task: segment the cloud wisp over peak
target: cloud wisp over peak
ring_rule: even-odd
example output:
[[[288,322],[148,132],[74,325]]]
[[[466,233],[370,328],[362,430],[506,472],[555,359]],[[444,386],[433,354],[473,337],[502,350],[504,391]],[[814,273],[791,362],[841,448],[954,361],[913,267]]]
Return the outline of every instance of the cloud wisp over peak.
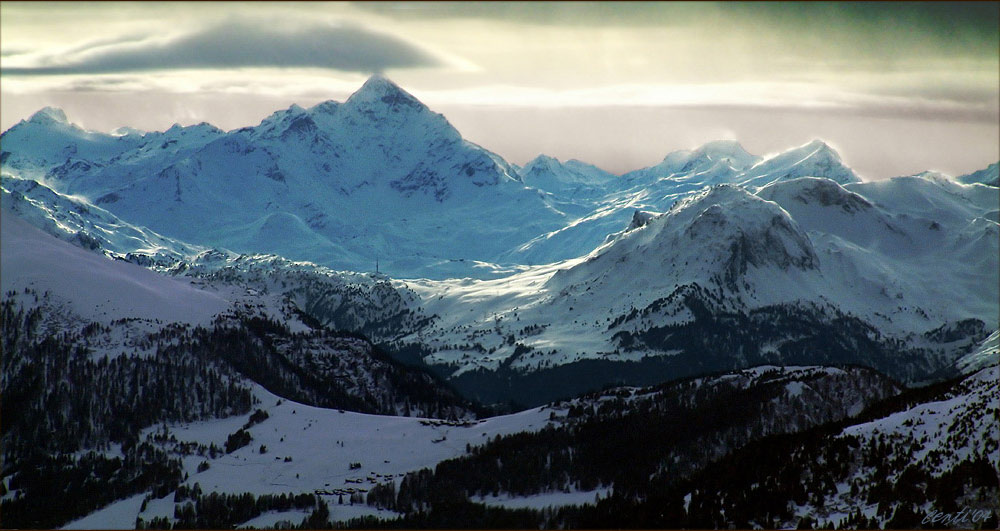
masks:
[[[46,75],[99,74],[184,69],[216,69],[258,67],[288,67],[328,69],[351,72],[374,73],[388,69],[444,66],[444,61],[427,50],[397,37],[352,24],[309,23],[292,26],[284,26],[253,19],[232,19],[227,21],[173,37],[164,38],[131,36],[94,43],[58,54],[36,57],[32,63],[5,67],[4,75]]]

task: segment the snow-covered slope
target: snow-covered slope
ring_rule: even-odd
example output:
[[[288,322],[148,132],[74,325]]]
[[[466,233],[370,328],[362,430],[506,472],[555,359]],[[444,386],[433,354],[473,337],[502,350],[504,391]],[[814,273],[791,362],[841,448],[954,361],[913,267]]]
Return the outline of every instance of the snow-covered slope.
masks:
[[[68,240],[178,274],[217,280],[223,276],[306,311],[324,324],[359,331],[394,345],[408,361],[421,359],[471,386],[482,373],[508,373],[501,401],[513,395],[519,377],[549,371],[585,360],[614,365],[661,363],[659,370],[627,369],[632,376],[663,378],[763,363],[867,362],[908,381],[945,369],[990,333],[997,321],[998,189],[931,173],[863,183],[830,146],[818,140],[766,158],[750,155],[736,142],[722,141],[670,154],[658,165],[616,177],[579,161],[562,162],[542,155],[521,169],[466,141],[445,119],[384,78],[376,75],[344,103],[325,102],[308,109],[293,105],[248,128],[224,132],[205,124],[146,134],[102,135],[72,127],[58,111],[47,109],[3,134],[4,199],[24,218]],[[595,369],[565,380],[577,385],[545,396],[554,398],[623,378],[622,374]],[[404,283],[299,264],[302,259],[337,268],[425,278]],[[721,336],[702,340],[704,329],[727,331]],[[493,280],[439,280],[448,277],[479,277]],[[714,355],[689,360],[707,349]]]
[[[719,185],[679,201],[669,212],[649,221],[638,230],[628,230],[608,245],[597,250],[582,264],[556,274],[547,285],[550,289],[557,290],[584,283],[592,289],[610,288],[631,291],[672,288],[681,280],[670,275],[687,275],[686,281],[709,281],[713,275],[721,274],[730,290],[737,290],[736,280],[749,266],[806,269],[816,268],[817,261],[810,243],[790,216],[775,204],[759,199],[741,188],[728,185]],[[634,285],[620,285],[622,279]]]
[[[78,317],[93,322],[109,322],[116,319],[131,318],[158,320],[163,322],[206,323],[215,315],[229,308],[230,304],[222,295],[202,290],[183,279],[166,278],[137,265],[112,260],[57,239],[30,225],[4,208],[2,212],[2,258],[2,288],[4,293],[14,292],[16,297],[26,289],[43,292]]]
[[[0,161],[5,167],[27,172],[29,177],[44,177],[44,169],[51,167],[56,175],[69,171],[84,172],[94,169],[93,161],[108,161],[128,150],[135,149],[140,143],[140,135],[133,133],[122,135],[108,135],[85,130],[69,122],[63,110],[46,106],[27,120],[22,121],[4,133],[0,145]]]
[[[929,453],[947,453],[960,460],[972,454],[978,454],[988,457],[997,465],[997,447],[1000,434],[996,415],[1000,399],[995,391],[995,386],[1000,376],[997,366],[993,363],[970,374],[937,400],[921,403],[883,418],[849,427],[842,432],[844,436],[856,436],[870,440],[883,436],[897,443],[920,445],[919,450],[909,455],[916,460],[921,460]],[[953,464],[935,460],[937,466]],[[941,473],[939,468],[931,473]]]
[[[762,160],[746,171],[739,179],[744,186],[761,186],[778,181],[807,176],[825,177],[841,184],[860,182],[860,178],[850,168],[845,165],[836,151],[821,140],[815,140],[802,146]]]
[[[850,362],[876,366],[904,380],[919,379],[947,368],[995,329],[998,318],[998,224],[981,217],[997,194],[987,187],[962,185],[922,176],[886,182],[850,185],[855,192],[830,179],[802,178],[778,181],[753,193],[737,185],[720,185],[683,198],[662,216],[643,215],[588,256],[491,281],[410,282],[406,285],[421,295],[425,314],[441,316],[428,328],[402,340],[425,345],[425,360],[448,371],[457,382],[485,388],[487,381],[525,382],[524,377],[570,380],[584,388],[606,382],[656,376],[665,378],[756,363]],[[934,209],[909,200],[904,191],[920,194]],[[584,375],[572,366],[586,359],[591,368]],[[905,187],[897,196],[885,188]]]
[[[4,207],[22,219],[58,238],[113,257],[136,261],[141,264],[168,267],[181,260],[190,259],[206,249],[163,236],[143,227],[138,227],[124,221],[107,211],[80,198],[61,194],[36,181],[5,174],[2,183],[2,202]]]
[[[448,422],[436,420],[369,415],[311,407],[281,398],[255,386],[254,393],[267,417],[247,429],[253,442],[228,454],[214,457],[192,453],[182,459],[188,478],[183,485],[192,489],[196,483],[202,492],[268,494],[295,492],[317,492],[329,507],[331,522],[366,515],[394,518],[398,513],[350,499],[359,492],[364,499],[377,485],[399,487],[404,476],[447,460],[469,455],[469,449],[495,441],[497,437],[538,432],[546,428],[561,429],[600,420],[609,406],[623,403],[635,408],[666,404],[683,411],[753,393],[753,402],[736,424],[712,427],[699,435],[713,444],[711,455],[704,453],[682,466],[695,470],[727,451],[721,440],[735,447],[771,433],[789,432],[858,413],[865,407],[898,391],[891,382],[874,372],[856,368],[847,370],[819,367],[762,367],[654,388],[621,388],[507,415],[469,422]],[[167,449],[182,453],[184,447],[222,446],[229,436],[247,423],[246,415],[224,419],[170,424],[145,430],[144,437]],[[158,517],[175,518],[174,508],[185,503],[182,498],[169,496],[159,499],[147,496],[147,503],[115,503],[67,527],[76,529],[85,526],[128,528],[138,518],[148,521]],[[479,500],[492,505],[537,507],[543,500],[554,504],[593,503],[595,490],[583,496],[496,496]],[[682,448],[663,448],[656,450],[683,456],[701,446],[693,439]],[[421,499],[433,493],[417,492],[413,497]],[[612,488],[597,489],[605,495]]]
[[[488,455],[472,447],[506,444],[496,437],[534,432],[559,455],[571,448],[558,438],[561,429],[592,434],[675,401],[705,437],[657,432],[665,449],[621,496],[628,504],[654,479],[691,474],[753,439],[852,416],[902,387],[962,375],[936,396],[907,394],[892,412],[837,426],[834,436],[807,434],[802,463],[820,463],[808,445],[820,440],[835,453],[863,449],[827,490],[833,508],[795,498],[792,510],[834,522],[874,491],[861,485],[917,473],[950,477],[986,462],[996,469],[996,367],[1000,289],[997,165],[957,179],[933,172],[863,183],[830,146],[818,141],[761,159],[728,140],[670,154],[657,165],[617,177],[580,161],[540,156],[520,169],[465,139],[441,116],[380,75],[374,77],[346,101],[280,110],[253,127],[226,132],[206,124],[149,133],[126,129],[107,135],[73,126],[61,111],[47,107],[0,136],[2,181],[3,392],[19,406],[5,410],[4,511],[30,523],[50,480],[69,492],[93,492],[88,510],[116,501],[70,527],[131,527],[137,520],[188,524],[197,491],[262,496],[292,492],[316,495],[292,510],[267,510],[232,522],[265,526],[330,513],[330,520],[396,513],[352,500],[362,493],[401,492],[403,480],[427,481],[430,468],[447,459]],[[613,495],[620,479],[592,483],[557,479],[545,489],[482,488],[461,500],[510,507],[581,503]],[[484,412],[437,379],[484,403],[531,407],[566,397],[556,404],[480,421],[469,420]],[[695,514],[721,499],[717,489],[685,492],[684,511]],[[930,463],[923,472],[906,472],[896,464],[910,454]],[[772,515],[746,522],[767,527],[799,523]],[[63,522],[86,514],[81,505],[61,513]],[[714,520],[690,520],[688,528],[722,526]],[[699,403],[713,392],[731,402]],[[648,390],[608,385],[659,385]]]
[[[714,141],[692,150],[671,151],[660,164],[623,174],[622,178],[627,181],[650,182],[667,177],[683,183],[695,182],[705,185],[732,182],[745,171],[761,160],[759,157],[747,153],[741,145],[734,141]]]
[[[913,528],[928,525],[956,528],[992,527],[1000,510],[996,472],[1000,461],[997,381],[998,367],[993,364],[959,380],[900,394],[865,412],[862,418],[818,430],[748,445],[698,473],[687,485],[678,485],[674,494],[684,499],[686,526],[708,528],[730,522],[747,527],[783,528],[831,526],[848,529]]]
[[[991,334],[972,350],[957,361],[956,365],[959,371],[963,374],[968,374],[997,363],[1000,362],[1000,330],[995,330]]]
[[[344,103],[328,101],[306,109],[295,105],[266,117],[258,126],[225,132],[205,123],[158,132],[124,130],[110,135],[84,130],[68,122],[61,110],[46,108],[2,134],[0,165],[7,177],[37,181],[53,191],[98,206],[128,225],[195,246],[230,249],[241,254],[273,253],[338,269],[369,271],[378,260],[380,270],[398,277],[458,277],[491,278],[517,271],[521,265],[548,263],[587,254],[628,221],[635,209],[664,212],[680,197],[716,183],[740,183],[755,186],[802,176],[828,177],[844,184],[858,179],[830,147],[819,141],[764,159],[748,153],[736,141],[714,141],[698,148],[670,153],[660,164],[617,177],[579,160],[561,161],[543,155],[518,169],[497,155],[467,141],[446,120],[384,77],[374,76]],[[115,250],[122,254],[149,249],[135,242],[134,249]]]
[[[966,481],[960,466],[976,460],[982,460],[995,472],[1000,466],[1000,396],[995,392],[1000,372],[994,359],[993,364],[968,375],[942,395],[878,419],[845,428],[839,436],[845,438],[856,437],[863,447],[874,448],[879,445],[887,445],[889,454],[898,458],[892,460],[887,474],[869,466],[860,466],[841,481],[848,486],[853,483],[873,487],[881,483],[892,483],[908,480],[904,477],[909,463],[920,463],[920,474],[936,478],[958,473],[961,481]],[[845,514],[857,507],[857,497],[844,492],[828,501],[826,511]],[[968,489],[969,503],[983,502],[997,506],[995,477],[992,498],[974,500],[976,486]],[[946,498],[938,500],[928,499],[919,509],[928,512],[952,501]],[[865,513],[878,508],[873,504],[865,506]]]
[[[986,187],[957,185],[945,180],[917,178],[910,182],[900,179],[842,187],[828,180],[816,179],[799,179],[766,187],[757,194],[782,206],[807,230],[813,243],[819,248],[825,274],[831,282],[830,291],[837,285],[853,289],[868,284],[853,304],[842,298],[833,298],[838,307],[874,319],[875,314],[864,310],[864,306],[889,295],[929,312],[925,321],[979,318],[991,326],[996,322],[998,290],[992,288],[1000,273],[997,269],[998,225],[982,217],[999,197]],[[888,322],[878,324],[881,329],[919,327],[918,313],[895,311]],[[935,312],[936,301],[950,300],[948,311]],[[948,278],[947,282],[927,282],[927,278]]]
[[[381,270],[400,276],[449,276],[455,268],[466,274],[492,275],[492,269],[467,267],[474,260],[490,262],[508,249],[563,224],[565,215],[552,207],[537,191],[526,188],[513,168],[496,155],[462,139],[459,133],[441,116],[383,77],[374,76],[343,104],[329,102],[307,109],[295,106],[266,118],[260,125],[226,133],[205,124],[142,135],[111,136],[85,131],[49,116],[59,112],[47,109],[3,133],[3,171],[19,177],[39,180],[57,192],[84,198],[127,222],[191,244],[252,253],[274,253],[344,269],[371,270],[379,259]]]
[[[843,163],[838,153],[823,141],[813,140],[807,144],[763,158],[747,153],[740,144],[734,141],[721,141],[711,142],[693,150],[683,150],[670,153],[660,164],[627,173],[622,176],[625,181],[643,183],[648,186],[655,182],[665,185],[708,185],[728,183],[759,187],[776,181],[805,176],[825,177],[843,184],[860,181],[857,175]]]
[[[671,208],[675,202],[708,186],[720,184],[737,184],[752,189],[774,182],[808,176],[828,178],[843,183],[859,181],[857,175],[844,164],[837,153],[825,143],[817,141],[765,158],[747,153],[739,143],[732,141],[715,141],[694,149],[672,152],[659,164],[627,173],[605,185],[607,194],[591,198],[575,192],[551,197],[561,212],[580,214],[559,229],[536,237],[506,255],[512,259],[535,264],[558,261],[588,253],[603,242],[608,234],[620,231],[636,210],[663,212]],[[567,249],[577,250],[576,254],[566,254]]]
[[[956,181],[965,184],[973,184],[977,183],[995,187],[1000,186],[1000,162],[995,162],[984,169],[965,175],[957,177]]]
[[[885,180],[851,184],[844,187],[858,193],[876,204],[913,217],[920,217],[939,223],[967,223],[979,217],[984,217],[996,222],[995,213],[998,208],[998,194],[995,188],[976,184],[968,185],[960,184],[942,174],[935,172],[924,172],[916,175],[899,177]]]
[[[606,194],[616,183],[617,177],[597,167],[575,159],[562,162],[552,157],[540,155],[518,170],[521,179],[528,186],[552,193],[560,199],[572,201],[587,198],[594,198]]]
[[[330,521],[346,520],[368,514],[392,518],[396,513],[349,501],[353,493],[363,495],[377,484],[399,482],[405,473],[434,465],[443,460],[464,455],[467,444],[484,444],[496,436],[541,429],[550,424],[550,412],[540,408],[476,422],[450,422],[428,419],[369,415],[339,410],[312,407],[275,396],[257,385],[252,389],[268,418],[248,429],[253,443],[216,458],[190,451],[183,459],[184,470],[189,476],[187,487],[198,484],[202,492],[268,494],[328,492],[319,496],[330,508]],[[137,516],[147,521],[157,517],[174,518],[174,495],[157,499],[144,493],[135,503],[112,504],[67,527],[125,529],[134,528]],[[185,446],[210,445],[224,446],[228,437],[248,422],[245,415],[216,420],[171,424],[165,428],[173,440],[162,440],[158,443],[174,452],[184,452]],[[142,437],[153,439],[163,428],[152,427]],[[295,513],[294,523],[298,524],[303,517]],[[207,462],[209,466],[202,469],[198,466]],[[144,496],[149,503],[141,503]]]

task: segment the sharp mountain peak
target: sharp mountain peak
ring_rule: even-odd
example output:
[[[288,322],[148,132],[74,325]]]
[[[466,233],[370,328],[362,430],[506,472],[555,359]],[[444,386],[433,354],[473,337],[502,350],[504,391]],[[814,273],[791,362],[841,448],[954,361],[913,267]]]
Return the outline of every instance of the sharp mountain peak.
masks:
[[[375,103],[379,103],[394,107],[400,106],[413,107],[419,109],[426,109],[426,106],[415,97],[384,76],[376,73],[370,77],[361,87],[346,100],[345,105],[352,106],[366,107]]]
[[[68,124],[69,122],[65,113],[61,108],[49,106],[46,106],[33,114],[28,120],[29,122],[40,123],[53,123],[51,122]]]

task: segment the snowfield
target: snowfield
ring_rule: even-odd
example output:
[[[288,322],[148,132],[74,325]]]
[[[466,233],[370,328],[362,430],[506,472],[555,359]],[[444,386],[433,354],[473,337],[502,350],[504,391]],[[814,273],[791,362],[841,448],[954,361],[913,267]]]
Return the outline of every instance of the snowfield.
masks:
[[[87,321],[106,323],[116,319],[129,318],[155,320],[165,323],[177,322],[197,324],[207,324],[217,314],[229,308],[231,303],[219,294],[202,291],[187,280],[168,278],[133,264],[114,261],[52,237],[2,209],[2,232],[3,252],[0,258],[3,291],[21,292],[26,288],[48,293],[78,317]]]
[[[350,492],[365,492],[377,484],[390,481],[400,482],[405,473],[436,465],[440,461],[466,454],[466,445],[480,445],[499,435],[538,430],[564,416],[565,411],[556,412],[556,420],[549,420],[554,410],[544,407],[464,424],[428,419],[371,415],[312,407],[283,399],[254,384],[253,390],[268,418],[248,429],[254,439],[249,445],[216,459],[194,455],[185,458],[185,470],[189,475],[187,486],[199,484],[204,492],[270,494],[328,491],[344,492],[344,506],[339,503],[340,494],[322,495],[330,508],[332,522],[367,515],[391,517],[394,513],[363,504],[350,504]],[[66,527],[70,529],[97,528],[119,529],[134,528],[137,516],[147,520],[159,516],[174,518],[173,493],[163,499],[151,501],[145,511],[140,511],[142,496],[116,502]],[[240,429],[247,421],[247,415],[223,419],[167,426],[169,433],[179,441],[224,446],[228,435]],[[593,503],[594,492],[568,496],[558,493],[547,498],[490,500],[491,504],[510,506],[522,503],[574,504],[583,499]],[[298,525],[304,515],[277,513],[268,517],[275,521],[289,519]],[[161,425],[146,430],[145,435],[163,430]],[[211,467],[198,473],[198,466],[207,461]],[[265,526],[273,520],[265,519],[258,525]],[[352,469],[351,463],[360,463],[360,467]]]
[[[979,370],[962,381],[959,390],[943,400],[925,403],[874,421],[849,427],[843,431],[843,435],[856,435],[865,440],[876,438],[881,435],[915,444],[908,456],[912,461],[925,463],[932,474],[937,475],[962,460],[975,455],[986,457],[995,467],[1000,466],[1000,451],[998,447],[1000,439],[1000,421],[997,416],[1000,411],[1000,396],[996,391],[1000,375],[1000,370],[995,361],[993,365]],[[926,459],[931,454],[937,455],[937,459]]]
[[[273,307],[286,298],[328,326],[355,331],[393,346],[421,345],[421,359],[453,379],[484,371],[542,372],[586,360],[621,363],[685,355],[686,344],[629,348],[621,339],[698,321],[688,299],[711,297],[710,312],[744,313],[782,305],[790,311],[814,311],[829,322],[847,315],[908,348],[932,351],[928,364],[896,376],[909,380],[951,365],[1000,322],[1000,225],[997,220],[998,188],[986,184],[997,166],[957,179],[931,172],[866,183],[820,139],[763,158],[747,153],[737,141],[720,141],[668,154],[660,164],[616,176],[578,160],[562,161],[542,155],[520,168],[467,141],[446,120],[384,77],[375,75],[347,100],[279,110],[254,127],[225,132],[204,123],[160,132],[107,135],[75,127],[58,109],[46,109],[4,132],[3,199],[17,215],[63,239],[175,275],[212,277],[217,271],[236,272],[235,284],[274,295]],[[968,341],[928,342],[927,333],[969,321],[985,322],[985,334],[975,331]],[[379,282],[335,269],[388,273],[399,297],[381,290]],[[774,357],[800,337],[769,337],[760,350]],[[201,286],[227,300],[248,298],[211,280]],[[308,279],[305,263],[268,259],[263,253],[319,264]],[[211,308],[188,318],[204,318]]]
[[[775,305],[799,305],[858,317],[883,334],[919,348],[931,346],[923,336],[938,327],[974,318],[993,328],[1000,319],[999,225],[982,217],[991,198],[998,201],[996,189],[917,179],[925,195],[938,195],[939,213],[924,211],[866,184],[849,189],[829,179],[808,177],[775,182],[755,192],[730,185],[717,186],[686,197],[665,214],[643,218],[642,223],[608,237],[607,242],[581,258],[531,268],[498,280],[417,280],[396,282],[420,296],[423,314],[436,317],[431,325],[399,340],[426,344],[432,352],[423,359],[430,364],[454,367],[453,377],[474,370],[497,370],[501,365],[528,372],[586,360],[634,361],[650,355],[671,357],[680,351],[621,351],[613,338],[622,329],[611,326],[637,310],[654,307],[681,288],[697,285],[717,296],[715,302],[723,311],[744,312]],[[696,316],[681,303],[624,326],[625,330],[642,332],[650,327],[693,322]],[[953,359],[966,352],[957,348],[944,356]],[[531,348],[529,354],[514,356],[518,349]],[[885,186],[908,186],[905,179]],[[860,195],[874,189],[873,200]]]

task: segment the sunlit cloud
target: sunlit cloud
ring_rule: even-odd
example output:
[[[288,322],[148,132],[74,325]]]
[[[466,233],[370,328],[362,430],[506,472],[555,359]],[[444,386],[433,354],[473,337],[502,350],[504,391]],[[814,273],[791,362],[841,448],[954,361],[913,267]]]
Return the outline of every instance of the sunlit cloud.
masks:
[[[548,90],[535,88],[506,86],[484,87],[452,91],[431,91],[419,92],[425,100],[471,105],[566,107],[599,106],[728,107],[750,107],[796,109],[852,110],[859,112],[884,112],[903,114],[910,112],[928,113],[960,119],[995,120],[997,111],[995,99],[984,98],[977,92],[956,96],[950,92],[939,94],[916,90],[908,94],[882,94],[852,91],[822,83],[750,82],[679,84],[634,84],[570,90]]]
[[[873,117],[898,117],[992,123],[1000,119],[1000,104],[995,94],[985,88],[967,84],[927,84],[873,83],[870,79],[865,82],[834,84],[822,82],[750,81],[719,83],[624,84],[570,89],[559,89],[514,85],[488,85],[457,89],[423,89],[407,87],[415,96],[433,109],[440,106],[549,108],[644,107],[715,109],[720,112],[735,109],[748,109],[836,113]],[[318,68],[281,71],[265,68],[247,68],[230,71],[173,70],[150,76],[135,74],[38,76],[12,78],[5,82],[5,91],[11,94],[50,93],[158,93],[260,96],[278,98],[303,105],[331,99],[342,101],[363,83],[366,74],[334,73]]]

